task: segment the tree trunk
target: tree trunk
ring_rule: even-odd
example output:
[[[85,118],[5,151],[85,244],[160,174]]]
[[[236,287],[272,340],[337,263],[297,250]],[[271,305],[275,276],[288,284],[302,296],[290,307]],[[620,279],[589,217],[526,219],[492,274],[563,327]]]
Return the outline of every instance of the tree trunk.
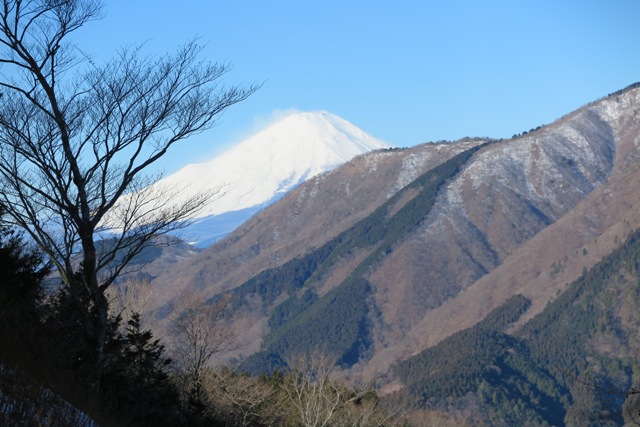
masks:
[[[100,289],[98,281],[97,262],[97,253],[92,230],[84,232],[81,238],[84,256],[82,270],[82,283],[77,283],[76,285],[84,286],[89,294],[90,302],[89,316],[88,321],[85,325],[85,333],[88,346],[91,353],[91,361],[94,366],[88,379],[91,387],[94,391],[98,391],[100,387],[100,380],[102,372],[102,367],[108,320],[108,302],[104,292]]]

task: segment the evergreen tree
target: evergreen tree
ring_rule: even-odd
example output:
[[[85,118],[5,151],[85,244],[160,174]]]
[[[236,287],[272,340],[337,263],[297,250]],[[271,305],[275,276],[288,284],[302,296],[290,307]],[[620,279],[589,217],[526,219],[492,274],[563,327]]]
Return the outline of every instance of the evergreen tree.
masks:
[[[36,311],[36,307],[42,297],[42,282],[44,278],[50,271],[48,267],[44,262],[42,255],[34,249],[30,249],[19,234],[2,223],[3,210],[0,206],[0,314],[11,311],[16,315],[18,311],[25,314],[25,309],[32,314]]]
[[[0,348],[0,361],[10,358],[22,359],[24,351],[31,346],[30,342],[38,331],[39,319],[38,311],[42,296],[42,283],[44,278],[50,271],[42,256],[37,250],[29,248],[20,235],[5,225],[2,221],[3,210],[0,205],[0,337],[2,344]]]
[[[123,333],[108,341],[106,357],[110,362],[105,368],[102,380],[102,393],[112,405],[111,409],[120,413],[125,419],[123,423],[139,426],[151,426],[174,425],[178,424],[179,408],[179,396],[175,387],[169,380],[168,370],[171,360],[165,356],[165,351],[158,339],[154,339],[151,331],[142,329],[140,314],[134,313],[128,322]]]

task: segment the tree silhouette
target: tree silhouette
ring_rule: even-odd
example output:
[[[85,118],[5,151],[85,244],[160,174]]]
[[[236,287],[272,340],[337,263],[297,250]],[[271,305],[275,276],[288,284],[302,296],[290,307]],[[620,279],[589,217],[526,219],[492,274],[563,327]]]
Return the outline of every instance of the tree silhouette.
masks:
[[[172,196],[181,190],[154,185],[160,176],[147,173],[148,169],[176,143],[213,126],[220,113],[230,106],[245,99],[256,90],[256,86],[223,86],[221,80],[229,69],[228,65],[209,64],[198,59],[201,49],[192,41],[172,55],[156,58],[143,56],[139,48],[122,49],[113,60],[100,65],[79,54],[69,42],[70,35],[101,15],[101,3],[95,0],[9,0],[0,5],[0,201],[6,206],[8,219],[13,225],[21,227],[52,261],[80,310],[85,339],[91,346],[95,367],[91,387],[98,388],[108,317],[108,303],[104,292],[143,248],[153,243],[155,237],[174,229],[212,197],[211,193],[200,194],[179,205],[171,203]],[[103,232],[115,229],[115,236],[108,245],[97,245]]]

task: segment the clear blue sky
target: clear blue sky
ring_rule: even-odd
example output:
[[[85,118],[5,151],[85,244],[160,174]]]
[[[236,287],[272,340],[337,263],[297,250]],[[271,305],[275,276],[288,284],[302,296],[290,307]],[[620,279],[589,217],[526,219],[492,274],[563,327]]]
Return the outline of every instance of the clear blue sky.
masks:
[[[251,98],[229,109],[218,126],[179,147],[161,164],[169,173],[187,163],[205,160],[268,122],[274,112],[288,109],[327,110],[344,118],[368,132],[397,146],[411,146],[422,142],[473,136],[505,137],[550,122],[588,102],[640,80],[640,0],[435,1],[263,0],[212,1],[208,0],[113,0],[105,2],[105,18],[78,31],[81,49],[107,59],[119,46],[145,43],[145,52],[162,54],[195,37],[206,43],[205,57],[213,62],[230,61],[235,67],[227,77],[228,83],[265,83]]]

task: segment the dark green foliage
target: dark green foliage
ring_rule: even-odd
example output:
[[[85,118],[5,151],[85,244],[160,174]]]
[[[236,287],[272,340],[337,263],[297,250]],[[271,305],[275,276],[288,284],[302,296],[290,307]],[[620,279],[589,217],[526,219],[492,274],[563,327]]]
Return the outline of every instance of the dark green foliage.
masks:
[[[296,258],[277,268],[265,270],[233,291],[234,298],[231,299],[232,308],[235,308],[244,302],[245,297],[251,295],[255,295],[259,296],[264,305],[268,306],[274,302],[277,297],[284,293],[291,294],[301,288],[315,270],[318,264],[324,261],[329,253],[328,250],[322,251],[314,252],[315,256],[308,254],[300,258]],[[212,303],[216,299],[213,299],[207,302]]]
[[[368,282],[360,277],[345,282],[342,286],[334,289],[311,306],[267,336],[263,345],[263,350],[250,358],[242,365],[240,369],[257,374],[264,371],[269,372],[273,369],[283,369],[287,358],[302,354],[321,348],[326,355],[336,360],[339,365],[350,366],[357,362],[362,353],[368,349],[369,345],[366,315],[367,311]]]
[[[24,317],[33,317],[41,300],[42,294],[42,282],[50,270],[43,257],[39,252],[29,249],[27,245],[19,235],[0,224],[0,308],[0,316],[4,316],[4,322],[8,322],[10,317],[14,317],[14,323],[18,324],[28,320]]]
[[[356,362],[360,351],[367,347],[366,318],[367,308],[368,282],[362,278],[352,278],[339,287],[332,290],[315,304],[288,323],[268,336],[269,341],[265,343],[268,348],[275,348],[280,354],[289,355],[293,350],[318,348],[318,343],[323,343],[322,347],[328,355],[332,355],[342,363],[346,365],[351,365]]]
[[[134,315],[124,330],[120,332],[119,319],[109,319],[104,357],[101,366],[101,387],[98,393],[90,387],[89,381],[96,366],[84,330],[77,298],[73,298],[66,287],[44,289],[43,280],[50,270],[37,251],[31,251],[21,237],[0,226],[0,342],[0,402],[20,401],[9,404],[22,412],[0,411],[0,424],[11,419],[10,425],[26,425],[53,422],[59,414],[69,420],[77,419],[77,425],[91,425],[91,419],[78,418],[69,402],[89,413],[103,425],[167,426],[180,425],[183,418],[177,388],[169,380],[167,369],[169,362],[158,340],[154,340],[150,331],[142,330],[139,315]],[[37,411],[49,408],[49,421],[39,418]],[[86,300],[88,295],[78,295],[81,301]]]
[[[21,236],[2,224],[2,210],[0,206],[0,343],[0,363],[37,363],[40,354],[38,347],[38,342],[42,336],[42,320],[41,309],[43,305],[44,289],[43,280],[49,274],[50,269],[42,254],[30,247]]]
[[[75,300],[66,287],[59,287],[51,296],[49,302],[41,311],[43,322],[43,327],[47,335],[54,338],[59,347],[58,351],[51,353],[50,359],[54,365],[66,371],[73,376],[74,382],[83,383],[90,376],[90,372],[95,368],[94,362],[83,331],[81,315],[77,308]],[[114,324],[109,324],[110,337],[113,336]],[[87,384],[79,384],[81,388]]]
[[[165,426],[179,425],[190,413],[182,409],[177,387],[169,378],[168,372],[170,361],[164,353],[164,348],[149,330],[142,329],[139,315],[135,313],[125,327],[121,328],[119,318],[111,318],[108,325],[104,356],[101,366],[100,388],[96,394],[86,381],[93,376],[88,372],[96,367],[91,357],[92,353],[83,333],[81,320],[73,298],[65,288],[60,288],[47,306],[40,309],[45,316],[41,329],[45,338],[38,343],[41,351],[46,353],[48,369],[59,373],[57,380],[85,394],[76,398],[78,406],[86,406],[97,419],[107,425],[130,426]]]
[[[43,326],[40,310],[44,302],[43,280],[49,272],[49,268],[41,254],[29,246],[20,235],[2,225],[2,215],[0,211],[0,425],[52,425],[47,423],[73,422],[77,425],[93,425],[92,421],[74,408],[59,396],[53,393],[45,387],[53,379],[48,375],[49,359],[44,350],[49,347],[44,344],[49,342]]]
[[[572,404],[567,413],[567,421],[617,425],[622,423],[622,406],[625,397],[624,392],[632,386],[632,361],[638,355],[626,353],[624,343],[637,338],[637,329],[628,330],[621,322],[619,311],[622,302],[637,308],[640,303],[638,280],[640,280],[640,231],[636,231],[618,248],[575,282],[557,299],[523,328],[521,335],[532,347],[532,358],[537,363],[549,367],[557,379],[559,385],[569,389]],[[622,343],[618,354],[600,352],[594,349],[594,339],[599,336],[606,337],[610,341]],[[624,280],[622,276],[633,277],[635,281]]]
[[[154,340],[151,331],[141,329],[139,314],[134,313],[122,335],[112,338],[109,350],[109,363],[105,366],[101,386],[101,392],[110,406],[110,411],[121,415],[121,422],[126,425],[149,426],[175,425],[178,421],[179,396],[173,384],[169,382],[168,369],[170,360],[164,356],[164,348],[158,340]]]
[[[280,354],[266,350],[261,350],[261,351],[250,356],[243,361],[239,369],[240,372],[247,373],[252,375],[269,374],[286,370],[288,366],[287,363]]]
[[[273,330],[278,329],[290,320],[301,314],[312,305],[317,302],[318,298],[317,294],[310,289],[307,289],[299,298],[296,294],[289,298],[279,305],[274,308],[268,322],[268,326]]]
[[[502,332],[528,309],[530,302],[521,295],[516,295],[490,314],[481,322],[473,327],[457,333],[435,346],[397,365],[395,371],[406,385],[408,394],[420,398],[424,405],[436,406],[447,399],[475,395],[479,402],[492,410],[485,413],[489,424],[519,425],[525,419],[539,424],[558,422],[556,415],[563,407],[558,408],[551,380],[543,367],[532,365],[529,361],[529,350],[525,343]],[[533,402],[536,409],[530,408]]]
[[[406,385],[412,389],[412,394],[420,394],[427,398],[432,394],[459,397],[475,389],[477,377],[482,374],[493,374],[501,357],[512,351],[522,351],[517,340],[502,331],[524,312],[531,302],[519,294],[488,315],[486,319],[471,328],[458,332],[437,345],[422,352],[418,355],[398,364],[395,371]]]
[[[0,364],[4,363],[13,366],[20,364],[38,365],[43,355],[38,349],[42,331],[41,317],[39,312],[44,294],[43,287],[43,279],[49,273],[49,269],[40,253],[29,248],[19,235],[0,225]]]
[[[502,305],[490,313],[480,322],[475,326],[481,329],[493,331],[503,331],[520,318],[531,306],[531,301],[522,295],[518,294],[509,299]]]
[[[608,94],[608,97],[621,95],[622,94],[630,90],[640,87],[640,82],[635,82],[622,89],[615,91],[612,93]]]

